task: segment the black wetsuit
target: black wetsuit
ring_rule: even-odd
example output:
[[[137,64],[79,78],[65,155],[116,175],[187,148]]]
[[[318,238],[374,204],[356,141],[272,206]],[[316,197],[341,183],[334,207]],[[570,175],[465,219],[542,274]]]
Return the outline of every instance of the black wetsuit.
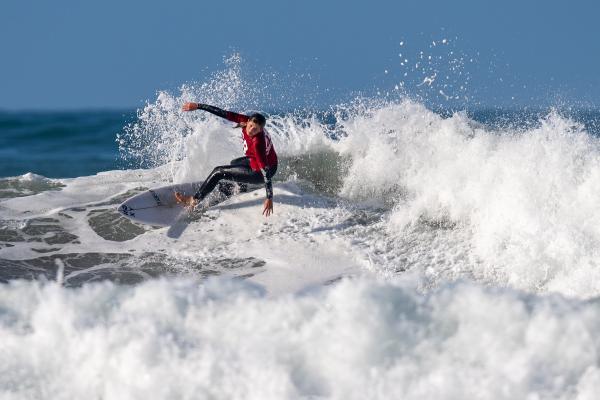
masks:
[[[224,180],[241,184],[242,190],[245,190],[245,184],[265,184],[267,198],[271,199],[273,195],[271,178],[274,176],[277,170],[277,165],[265,168],[266,175],[263,175],[262,171],[253,171],[250,167],[250,161],[248,157],[240,157],[231,161],[230,165],[220,166],[215,167],[198,191],[194,196],[195,199],[201,200],[212,191],[221,180]],[[230,195],[232,191],[230,186],[224,186],[222,192]]]

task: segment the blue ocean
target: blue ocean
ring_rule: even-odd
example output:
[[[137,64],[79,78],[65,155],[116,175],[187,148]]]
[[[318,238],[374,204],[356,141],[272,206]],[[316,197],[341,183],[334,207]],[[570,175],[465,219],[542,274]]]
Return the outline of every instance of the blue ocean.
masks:
[[[201,83],[185,85],[177,92],[161,92],[139,110],[39,112],[0,112],[0,397],[10,399],[94,398],[411,399],[595,399],[600,387],[600,212],[600,110],[568,107],[438,107],[410,95],[360,97],[314,108],[265,109],[235,68],[225,69]],[[176,183],[202,181],[213,168],[243,154],[239,128],[209,113],[181,111],[186,101],[201,101],[239,112],[262,110],[268,114],[267,127],[281,162],[274,180],[274,215],[263,217],[264,188],[237,194],[213,206],[188,212],[176,228],[138,224],[116,211],[123,201],[146,190]]]
[[[115,141],[117,133],[121,132],[126,125],[136,118],[135,109],[118,111],[10,112],[0,112],[0,176],[5,177],[17,176],[30,172],[51,178],[59,178],[83,176],[120,168],[118,157],[118,147]]]

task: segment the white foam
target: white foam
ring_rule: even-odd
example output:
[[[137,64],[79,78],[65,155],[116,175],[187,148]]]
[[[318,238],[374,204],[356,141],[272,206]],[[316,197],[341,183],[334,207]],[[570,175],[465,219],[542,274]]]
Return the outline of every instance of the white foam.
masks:
[[[145,185],[156,186],[169,182],[164,179],[165,173],[165,167],[160,167],[152,170],[131,170],[102,172],[92,176],[75,178],[55,179],[50,181],[65,186],[56,191],[46,190],[31,196],[7,199],[2,201],[3,211],[2,217],[22,215],[18,213],[27,213],[26,217],[33,217],[53,214],[69,207],[75,207],[97,202],[105,201],[118,194],[133,188]]]
[[[2,335],[0,373],[0,389],[2,398],[92,398],[115,399],[142,398],[225,398],[268,399],[316,398],[353,399],[376,398],[435,399],[595,398],[600,377],[594,350],[600,345],[596,332],[600,327],[596,302],[569,301],[559,297],[538,297],[511,291],[493,290],[465,284],[450,286],[425,296],[410,289],[411,283],[383,283],[361,280],[345,281],[332,287],[294,296],[265,297],[260,288],[240,282],[214,281],[202,285],[189,280],[158,280],[132,287],[98,284],[67,291],[54,284],[18,282],[0,289],[0,329]]]
[[[51,180],[45,177],[34,173],[29,172],[20,176],[19,176],[15,178],[22,181],[31,182],[44,182],[49,181]]]
[[[497,284],[507,284],[529,290],[554,290],[573,295],[592,296],[600,291],[600,277],[597,265],[600,231],[596,209],[600,196],[594,188],[600,186],[600,142],[585,131],[584,127],[553,112],[540,121],[540,126],[524,131],[491,132],[459,113],[446,120],[425,109],[422,105],[407,101],[375,110],[371,116],[354,118],[344,125],[349,135],[342,141],[343,151],[351,155],[353,161],[341,194],[354,198],[395,196],[396,205],[389,219],[388,229],[401,231],[424,216],[429,219],[453,221],[471,232],[473,250],[483,263],[472,266],[474,275]]]

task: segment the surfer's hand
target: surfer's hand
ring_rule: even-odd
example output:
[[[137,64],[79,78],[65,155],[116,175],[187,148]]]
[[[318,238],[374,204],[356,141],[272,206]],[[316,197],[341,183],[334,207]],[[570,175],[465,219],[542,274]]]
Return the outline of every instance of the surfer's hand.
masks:
[[[177,202],[191,208],[195,207],[197,203],[197,200],[192,196],[186,196],[181,193],[177,192],[175,192],[175,198]]]
[[[273,212],[273,203],[272,199],[266,199],[264,202],[263,215],[267,216],[266,217],[270,216]]]
[[[199,108],[199,103],[187,102],[183,104],[182,111],[191,111],[198,110]]]

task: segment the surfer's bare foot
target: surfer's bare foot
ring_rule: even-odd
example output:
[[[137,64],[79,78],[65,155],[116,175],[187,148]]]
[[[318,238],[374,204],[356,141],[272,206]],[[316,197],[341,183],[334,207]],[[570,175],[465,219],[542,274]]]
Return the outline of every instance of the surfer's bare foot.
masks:
[[[176,191],[174,195],[177,202],[191,208],[195,207],[197,203],[197,200],[192,196],[187,196],[181,193],[177,192]]]

